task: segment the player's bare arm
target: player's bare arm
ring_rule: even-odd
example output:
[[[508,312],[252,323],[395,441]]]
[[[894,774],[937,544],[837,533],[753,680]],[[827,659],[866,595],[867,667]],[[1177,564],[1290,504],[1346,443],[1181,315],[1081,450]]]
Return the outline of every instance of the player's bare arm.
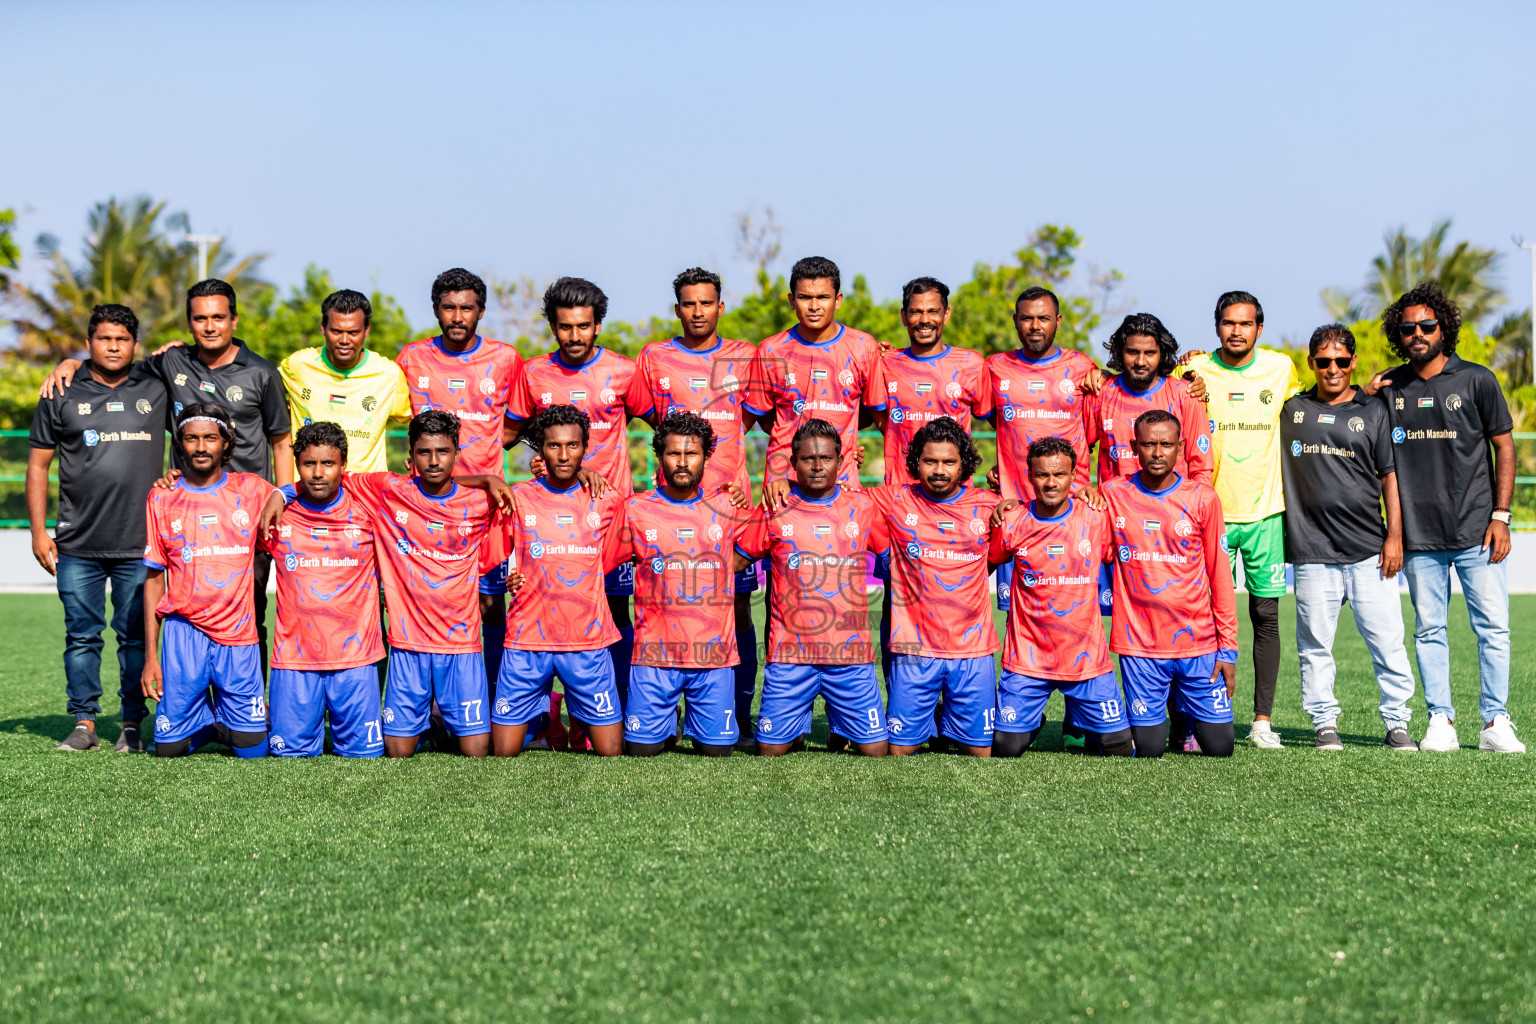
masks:
[[[1387,536],[1381,549],[1378,563],[1383,577],[1391,580],[1402,569],[1403,559],[1402,512],[1395,470],[1382,478],[1383,501],[1386,509]]]
[[[159,654],[159,618],[156,611],[165,593],[164,569],[149,569],[146,574],[142,597],[145,620],[145,658],[141,681],[144,694],[147,699],[158,700],[162,697],[163,679]]]
[[[47,533],[46,520],[49,468],[55,455],[55,449],[32,448],[30,452],[26,473],[25,492],[33,554],[40,566],[51,575],[57,575],[57,551],[54,539]]]
[[[1510,510],[1515,479],[1515,453],[1512,433],[1507,432],[1493,437],[1495,490],[1495,511],[1506,513]],[[1511,545],[1509,525],[1498,518],[1490,521],[1484,535],[1482,547],[1489,551],[1490,563],[1501,563],[1510,553]]]

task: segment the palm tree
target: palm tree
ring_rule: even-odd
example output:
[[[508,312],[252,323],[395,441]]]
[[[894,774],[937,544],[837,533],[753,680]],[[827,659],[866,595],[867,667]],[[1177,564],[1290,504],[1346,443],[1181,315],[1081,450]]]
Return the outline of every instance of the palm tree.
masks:
[[[82,351],[92,306],[103,303],[121,303],[134,309],[141,322],[140,340],[153,344],[184,335],[184,292],[194,283],[197,270],[195,247],[183,240],[176,244],[167,235],[167,231],[188,232],[190,225],[186,213],[164,214],[164,204],[139,195],[123,203],[114,198],[95,206],[89,214],[83,264],[75,268],[63,255],[56,237],[44,234],[37,239],[39,254],[47,263],[47,285],[39,290],[20,284],[12,290],[21,313],[16,319],[19,353],[29,359],[51,362]],[[255,275],[265,255],[257,254],[238,260],[220,245],[210,252],[210,273],[230,282],[237,290],[248,292],[269,287]]]
[[[1381,311],[1408,290],[1425,281],[1435,280],[1461,309],[1464,322],[1473,326],[1484,320],[1506,301],[1501,287],[1494,281],[1502,256],[1494,250],[1476,247],[1464,240],[1446,248],[1452,221],[1444,219],[1433,222],[1427,236],[1415,239],[1402,226],[1383,236],[1384,252],[1374,258],[1364,286],[1357,292],[1339,288],[1325,288],[1320,296],[1331,317],[1347,324],[1378,317]]]

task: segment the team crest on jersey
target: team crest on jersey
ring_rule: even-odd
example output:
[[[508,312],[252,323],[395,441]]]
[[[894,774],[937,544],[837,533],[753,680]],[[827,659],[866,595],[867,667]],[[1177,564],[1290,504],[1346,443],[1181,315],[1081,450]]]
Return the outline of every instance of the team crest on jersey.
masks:
[[[974,518],[968,522],[968,529],[973,535],[980,536],[986,532],[986,524],[978,518]]]
[[[1063,378],[1057,385],[1058,390],[1062,395],[1070,397],[1075,395],[1078,386],[1069,378]]]
[[[1202,453],[1208,453],[1210,446],[1210,440],[1208,436],[1203,435],[1197,439],[1197,446]]]
[[[360,538],[362,531],[358,525],[354,524],[348,524],[343,530],[343,534],[346,539],[353,540]]]
[[[90,403],[77,403],[77,415],[91,415],[92,407]]]
[[[1462,405],[1462,400],[1459,394],[1452,393],[1444,398],[1444,406],[1447,411],[1456,411],[1460,409]]]
[[[243,390],[237,385],[231,385],[225,389],[225,396],[228,401],[233,402],[239,402],[243,400]]]
[[[631,732],[638,731],[640,724],[639,716],[631,715],[626,721],[626,726]]]
[[[446,386],[451,390],[462,390],[466,388],[468,382],[463,378],[446,378]]]
[[[1001,717],[1004,722],[1011,723],[1016,721],[1018,712],[1012,705],[1004,705],[1001,711]]]
[[[604,404],[609,405],[617,404],[617,393],[611,388],[605,388],[601,389],[599,397]]]
[[[1304,422],[1305,414],[1303,410],[1297,410],[1293,412],[1293,423],[1299,424]]]
[[[496,386],[494,381],[487,377],[481,379],[477,386],[478,391],[483,395],[489,396],[495,392]]]
[[[1089,555],[1092,549],[1091,542],[1085,538],[1079,541],[1076,548],[1078,554],[1085,557]]]
[[[585,521],[587,526],[595,530],[601,525],[601,518],[597,512],[588,512],[585,517]]]
[[[952,381],[945,385],[945,394],[952,399],[958,399],[962,397],[963,393],[963,389],[959,383]]]
[[[766,717],[760,717],[757,726],[759,730],[766,734],[771,734],[773,729],[772,721]]]
[[[931,382],[924,381],[920,381],[913,384],[914,391],[921,393],[926,393],[932,390],[932,386]]]
[[[690,527],[676,528],[677,538],[681,541],[689,541],[693,540],[695,533],[694,529]]]
[[[156,717],[155,724],[157,733],[164,735],[169,733],[171,726],[168,716],[161,714]]]
[[[557,514],[555,517],[555,522],[557,526],[570,526],[574,524],[574,516],[570,514]]]
[[[1259,398],[1262,404],[1271,404],[1273,400],[1273,392],[1269,389],[1263,389],[1259,394]]]
[[[891,717],[888,721],[889,728],[893,734],[900,735],[904,729],[904,724],[899,717]]]
[[[469,520],[465,519],[460,521],[457,526],[457,533],[462,537],[468,537],[473,531],[473,525]]]
[[[370,413],[377,405],[377,400],[375,396],[370,395],[364,397],[360,403],[363,410]]]
[[[1131,702],[1131,709],[1134,714],[1141,715],[1145,715],[1148,711],[1148,707],[1144,700],[1137,698]]]
[[[504,716],[510,714],[512,707],[511,702],[506,696],[499,696],[496,702],[495,707],[496,713]]]
[[[320,539],[329,537],[329,528],[325,526],[317,526],[310,529],[312,539]]]
[[[839,382],[845,387],[851,387],[855,382],[855,375],[849,370],[845,369],[839,372],[838,378]]]
[[[281,751],[286,748],[286,742],[282,736],[273,734],[270,745],[273,750]]]
[[[184,373],[176,373],[174,380],[174,384],[179,387],[186,386],[188,382],[188,376]]]
[[[385,724],[393,723],[395,717],[395,713],[393,708],[386,706],[382,712],[382,719]]]
[[[1347,424],[1348,428],[1351,432],[1363,432],[1365,428],[1365,424],[1362,417],[1356,416],[1350,418]]]
[[[823,368],[813,368],[811,371],[811,379],[814,381],[821,380],[825,380],[829,378],[829,371]]]
[[[736,390],[739,383],[738,378],[731,374],[726,374],[721,382],[721,388],[729,392]]]
[[[151,414],[153,407],[147,399],[139,399],[135,404],[136,411],[143,415]]]
[[[218,514],[210,513],[199,515],[199,521],[201,526],[206,527],[216,526],[218,521]]]
[[[1193,529],[1192,525],[1189,520],[1181,518],[1175,525],[1175,534],[1181,537],[1187,537],[1191,536]]]
[[[844,525],[843,529],[844,535],[851,539],[856,538],[860,532],[860,527],[856,522],[850,521]]]
[[[398,510],[394,517],[396,522],[402,526],[407,524],[409,517],[408,511],[403,510]]]
[[[723,539],[724,533],[723,527],[718,523],[711,523],[707,530],[707,535],[710,541],[714,543],[718,543]]]
[[[107,412],[120,412],[124,410],[124,403],[120,401],[109,401],[107,404]]]

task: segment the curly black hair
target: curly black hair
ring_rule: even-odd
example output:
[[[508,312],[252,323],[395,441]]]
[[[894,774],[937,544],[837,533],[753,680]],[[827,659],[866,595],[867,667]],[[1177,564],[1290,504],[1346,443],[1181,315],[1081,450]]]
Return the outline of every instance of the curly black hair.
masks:
[[[1135,313],[1127,315],[1104,346],[1110,356],[1105,365],[1110,369],[1122,373],[1124,368],[1122,357],[1126,340],[1133,335],[1145,335],[1155,339],[1159,347],[1161,356],[1158,371],[1159,376],[1170,376],[1176,371],[1179,344],[1171,333],[1156,316],[1148,313]]]
[[[1076,452],[1072,445],[1064,438],[1057,436],[1049,436],[1032,442],[1027,448],[1026,464],[1031,466],[1035,459],[1057,456],[1066,456],[1075,466],[1076,460]]]
[[[431,301],[435,310],[443,294],[459,291],[473,291],[482,309],[486,308],[487,298],[487,286],[481,277],[465,269],[456,267],[439,274],[433,283],[431,290]]]
[[[592,307],[595,322],[600,324],[605,321],[608,305],[608,298],[599,286],[585,279],[576,277],[561,277],[548,287],[543,298],[543,316],[553,328],[556,310]]]
[[[459,444],[460,424],[457,416],[440,409],[428,409],[418,414],[410,420],[408,428],[408,448],[413,449],[420,438],[424,436],[442,436],[448,438],[457,449]]]
[[[1412,306],[1423,305],[1433,310],[1438,320],[1444,355],[1451,356],[1455,354],[1462,319],[1459,307],[1435,281],[1425,281],[1412,288],[1384,310],[1381,316],[1382,328],[1391,349],[1398,358],[1408,362],[1410,355],[1399,334],[1403,311]]]
[[[906,454],[906,465],[909,475],[914,479],[920,479],[918,471],[923,450],[928,443],[946,443],[955,445],[960,454],[961,464],[960,480],[969,484],[981,462],[981,458],[971,438],[953,417],[941,416],[924,424],[913,436]]]
[[[680,302],[682,288],[697,285],[708,284],[714,287],[717,299],[722,295],[722,282],[719,275],[711,271],[698,267],[692,267],[681,272],[674,279],[673,284],[675,299]]]
[[[544,440],[545,433],[550,427],[575,425],[580,427],[584,444],[590,440],[590,418],[586,413],[570,405],[552,405],[533,416],[521,433],[521,440],[536,452],[540,451]]]
[[[839,456],[842,452],[842,438],[837,429],[827,421],[819,418],[810,418],[801,423],[792,438],[790,446],[791,459],[797,454],[799,446],[803,440],[818,437],[825,437],[831,439]]]
[[[694,412],[678,410],[668,413],[656,427],[653,435],[652,446],[653,451],[658,460],[662,457],[667,438],[671,436],[689,436],[698,438],[702,446],[706,459],[712,455],[717,443],[717,438],[709,422]]]
[[[110,303],[93,306],[87,329],[87,338],[93,336],[98,326],[105,322],[123,327],[136,342],[138,338],[139,321],[131,309],[125,305]]]
[[[334,448],[338,450],[344,463],[349,453],[346,433],[338,424],[328,421],[318,421],[306,424],[299,429],[293,441],[293,451],[296,459],[308,448],[317,446]]]
[[[233,422],[227,410],[219,404],[209,403],[193,403],[184,407],[176,416],[174,436],[175,444],[185,460],[186,453],[181,441],[181,434],[184,426],[193,419],[210,418],[214,420],[225,443],[220,464],[227,467],[234,453],[236,434]]]

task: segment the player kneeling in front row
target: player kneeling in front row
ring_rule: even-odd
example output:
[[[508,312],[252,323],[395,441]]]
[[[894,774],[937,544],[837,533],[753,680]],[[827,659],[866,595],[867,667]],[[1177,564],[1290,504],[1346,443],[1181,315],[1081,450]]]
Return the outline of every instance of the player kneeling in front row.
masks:
[[[1069,442],[1058,436],[1032,441],[1027,450],[1028,479],[1035,498],[1026,506],[1015,500],[1000,502],[992,518],[991,559],[996,563],[1012,556],[1012,588],[1003,659],[1003,678],[997,696],[994,756],[1018,756],[1030,747],[1043,722],[1044,709],[1053,689],[1062,691],[1066,705],[1065,727],[1074,727],[1085,734],[1085,750],[1111,756],[1132,755],[1132,730],[1113,672],[1100,615],[1099,568],[1111,547],[1109,514],[1071,496],[1078,456]]]
[[[1230,756],[1235,746],[1231,702],[1237,653],[1237,622],[1221,503],[1212,488],[1174,471],[1183,446],[1179,420],[1170,413],[1156,408],[1136,417],[1133,439],[1141,467],[1138,473],[1108,481],[1101,492],[1109,507],[1115,551],[1110,649],[1118,655],[1137,757],[1161,757],[1167,747],[1167,705],[1192,720],[1204,756]]]
[[[269,704],[273,755],[306,758],[322,754],[325,720],[328,713],[334,753],[345,757],[378,758],[384,752],[377,664],[384,656],[378,613],[378,569],[373,518],[363,500],[343,483],[348,451],[347,435],[336,422],[315,422],[300,428],[293,443],[297,467],[296,500],[285,508],[276,527],[261,545],[272,554],[277,583],[277,638],[273,650]]]
[[[765,676],[756,730],[759,752],[765,756],[784,755],[810,728],[814,699],[819,693],[826,700],[830,733],[849,738],[860,754],[883,757],[888,751],[888,732],[874,668],[875,654],[869,631],[868,595],[865,586],[867,546],[876,513],[867,493],[848,490],[837,483],[842,456],[841,436],[829,422],[815,418],[802,421],[790,444],[791,468],[798,482],[784,506],[759,508],[736,547],[738,572],[760,557],[772,559]]]
[[[616,558],[636,561],[634,576],[636,618],[634,660],[625,712],[624,748],[627,755],[648,756],[660,753],[674,733],[678,697],[686,695],[685,733],[693,739],[695,751],[708,756],[729,756],[739,737],[734,668],[741,660],[736,644],[734,547],[748,525],[750,512],[739,509],[725,489],[706,496],[699,487],[716,440],[711,424],[694,412],[671,412],[657,427],[652,441],[664,482],[660,488],[628,498]]]
[[[577,480],[590,440],[590,417],[570,405],[554,405],[534,414],[520,434],[545,464],[545,474],[511,488],[518,509],[499,531],[497,555],[510,554],[517,577],[508,609],[504,653],[497,682],[497,696],[491,716],[494,752],[498,756],[515,756],[522,752],[530,724],[549,709],[553,678],[559,675],[570,716],[585,727],[595,754],[617,757],[623,749],[624,728],[610,646],[620,640],[605,593],[604,572],[618,562],[617,547],[625,496],[615,489],[596,497]]]
[[[936,706],[943,695],[943,717],[937,731],[975,756],[991,757],[997,688],[994,655],[999,646],[992,620],[988,587],[988,521],[999,498],[991,492],[968,485],[981,461],[972,441],[956,420],[944,415],[921,426],[906,451],[906,468],[917,484],[883,486],[869,492],[876,508],[870,544],[877,553],[890,552],[892,600],[891,657],[887,715],[893,756],[914,753],[934,735]]]
[[[147,499],[146,579],[144,586],[146,653],[143,682],[144,696],[158,701],[155,723],[156,755],[163,757],[184,755],[213,740],[228,743],[239,757],[263,757],[268,752],[266,707],[251,582],[259,514],[273,487],[258,475],[226,472],[236,441],[230,414],[213,403],[187,405],[176,423],[174,441],[181,449],[184,473],[170,488],[152,488]]]

